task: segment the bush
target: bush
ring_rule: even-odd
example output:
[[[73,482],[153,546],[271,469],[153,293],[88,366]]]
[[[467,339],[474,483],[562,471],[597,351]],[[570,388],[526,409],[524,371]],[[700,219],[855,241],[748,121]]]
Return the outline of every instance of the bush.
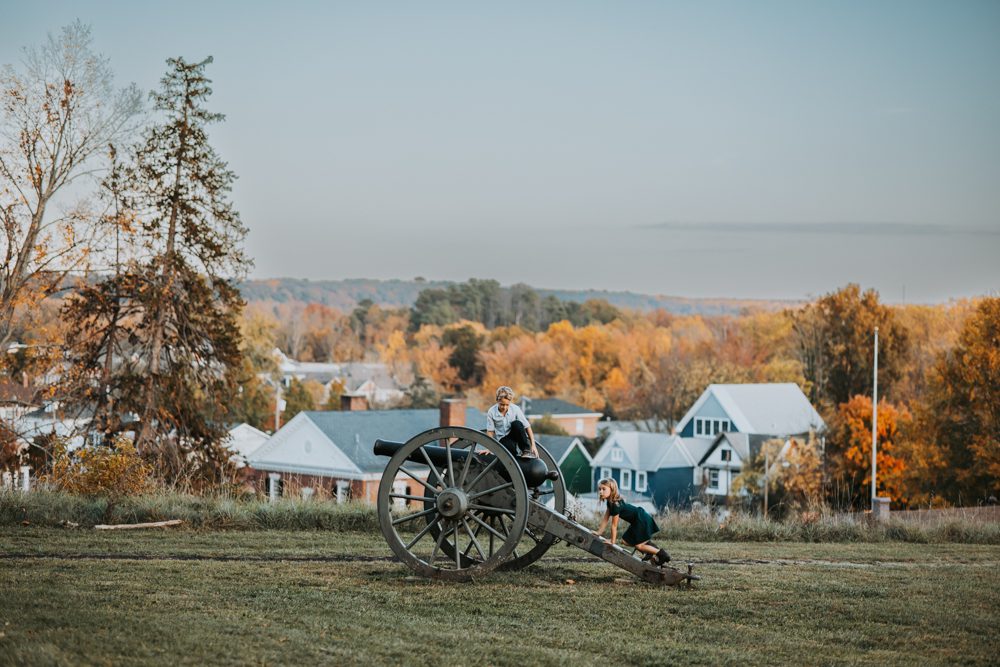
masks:
[[[111,446],[99,445],[86,445],[70,451],[64,441],[58,441],[55,445],[51,472],[43,479],[58,489],[77,494],[91,496],[100,496],[111,500],[140,493],[147,489],[151,473],[151,467],[143,461],[131,440],[120,436]]]

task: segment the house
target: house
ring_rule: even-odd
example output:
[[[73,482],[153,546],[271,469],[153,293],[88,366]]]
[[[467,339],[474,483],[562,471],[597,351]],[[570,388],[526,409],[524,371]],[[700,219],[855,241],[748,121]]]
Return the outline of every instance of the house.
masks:
[[[466,407],[464,399],[444,399],[438,409],[336,411],[301,411],[249,457],[248,462],[255,472],[255,476],[269,491],[276,486],[288,495],[297,487],[328,494],[341,501],[350,498],[374,504],[377,498],[377,490],[388,459],[373,454],[373,446],[376,438],[404,442],[416,434],[437,426],[468,426],[475,428],[486,421],[481,411]],[[402,474],[397,482],[401,491],[417,483]],[[411,489],[406,493],[419,493],[419,489]]]
[[[715,497],[725,498],[729,496],[734,478],[742,472],[744,466],[759,454],[762,444],[772,438],[768,435],[725,432],[717,435],[698,463],[701,469],[701,483],[704,494]]]
[[[253,454],[269,439],[270,435],[246,423],[239,423],[231,426],[228,431],[228,436],[224,445],[233,452],[232,461],[240,468],[247,466],[247,459]]]
[[[599,412],[594,412],[560,399],[534,399],[524,396],[521,401],[520,406],[530,422],[534,422],[539,419],[548,416],[569,434],[593,439],[597,434],[597,424],[603,414]]]
[[[687,506],[699,492],[701,479],[699,462],[710,447],[711,442],[698,438],[683,438],[672,434],[629,431],[616,431],[611,434],[593,458],[593,484],[595,489],[599,479],[612,478],[617,482],[622,493],[629,502],[648,502],[658,510],[671,506]]]
[[[762,384],[712,384],[702,394],[677,425],[676,433],[684,438],[701,438],[714,439],[721,433],[727,432],[787,437],[796,435],[801,436],[825,429],[825,424],[796,383],[766,383]]]
[[[552,455],[558,466],[568,492],[575,495],[592,491],[591,479],[593,459],[587,451],[579,437],[536,434],[536,440]]]
[[[293,379],[302,381],[313,380],[323,385],[325,393],[323,401],[327,400],[334,385],[339,385],[343,392],[365,396],[369,404],[375,406],[387,406],[400,402],[404,397],[408,382],[394,374],[386,364],[369,362],[346,362],[340,363],[306,362],[298,361],[290,358],[276,348],[274,352],[283,384],[287,389]]]

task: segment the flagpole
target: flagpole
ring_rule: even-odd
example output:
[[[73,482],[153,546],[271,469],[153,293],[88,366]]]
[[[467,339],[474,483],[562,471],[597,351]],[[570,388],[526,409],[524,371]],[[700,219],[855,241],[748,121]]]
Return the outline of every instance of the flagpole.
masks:
[[[877,495],[877,414],[878,388],[878,327],[874,328],[874,360],[873,383],[872,414],[872,446],[871,495],[872,511],[875,512],[875,507]]]

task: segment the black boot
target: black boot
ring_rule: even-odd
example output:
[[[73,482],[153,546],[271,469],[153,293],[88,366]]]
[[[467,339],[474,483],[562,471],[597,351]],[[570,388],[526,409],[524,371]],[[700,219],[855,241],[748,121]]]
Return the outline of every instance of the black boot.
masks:
[[[671,559],[669,554],[665,549],[660,548],[655,557],[658,566],[662,566],[670,562]]]

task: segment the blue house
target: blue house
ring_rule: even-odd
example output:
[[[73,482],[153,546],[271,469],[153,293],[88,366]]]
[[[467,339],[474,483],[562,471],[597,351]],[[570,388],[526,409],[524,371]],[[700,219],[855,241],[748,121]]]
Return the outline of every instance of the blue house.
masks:
[[[779,437],[802,436],[825,429],[825,424],[796,383],[767,383],[763,384],[712,384],[707,388],[677,425],[676,432],[683,438],[696,438],[715,439],[720,433],[738,433]]]
[[[601,478],[615,478],[624,497],[633,504],[647,504],[659,510],[669,506],[688,506],[700,489],[701,478],[699,463],[712,445],[710,440],[699,438],[683,438],[670,434],[627,431],[617,431],[611,433],[593,459],[594,489]]]

